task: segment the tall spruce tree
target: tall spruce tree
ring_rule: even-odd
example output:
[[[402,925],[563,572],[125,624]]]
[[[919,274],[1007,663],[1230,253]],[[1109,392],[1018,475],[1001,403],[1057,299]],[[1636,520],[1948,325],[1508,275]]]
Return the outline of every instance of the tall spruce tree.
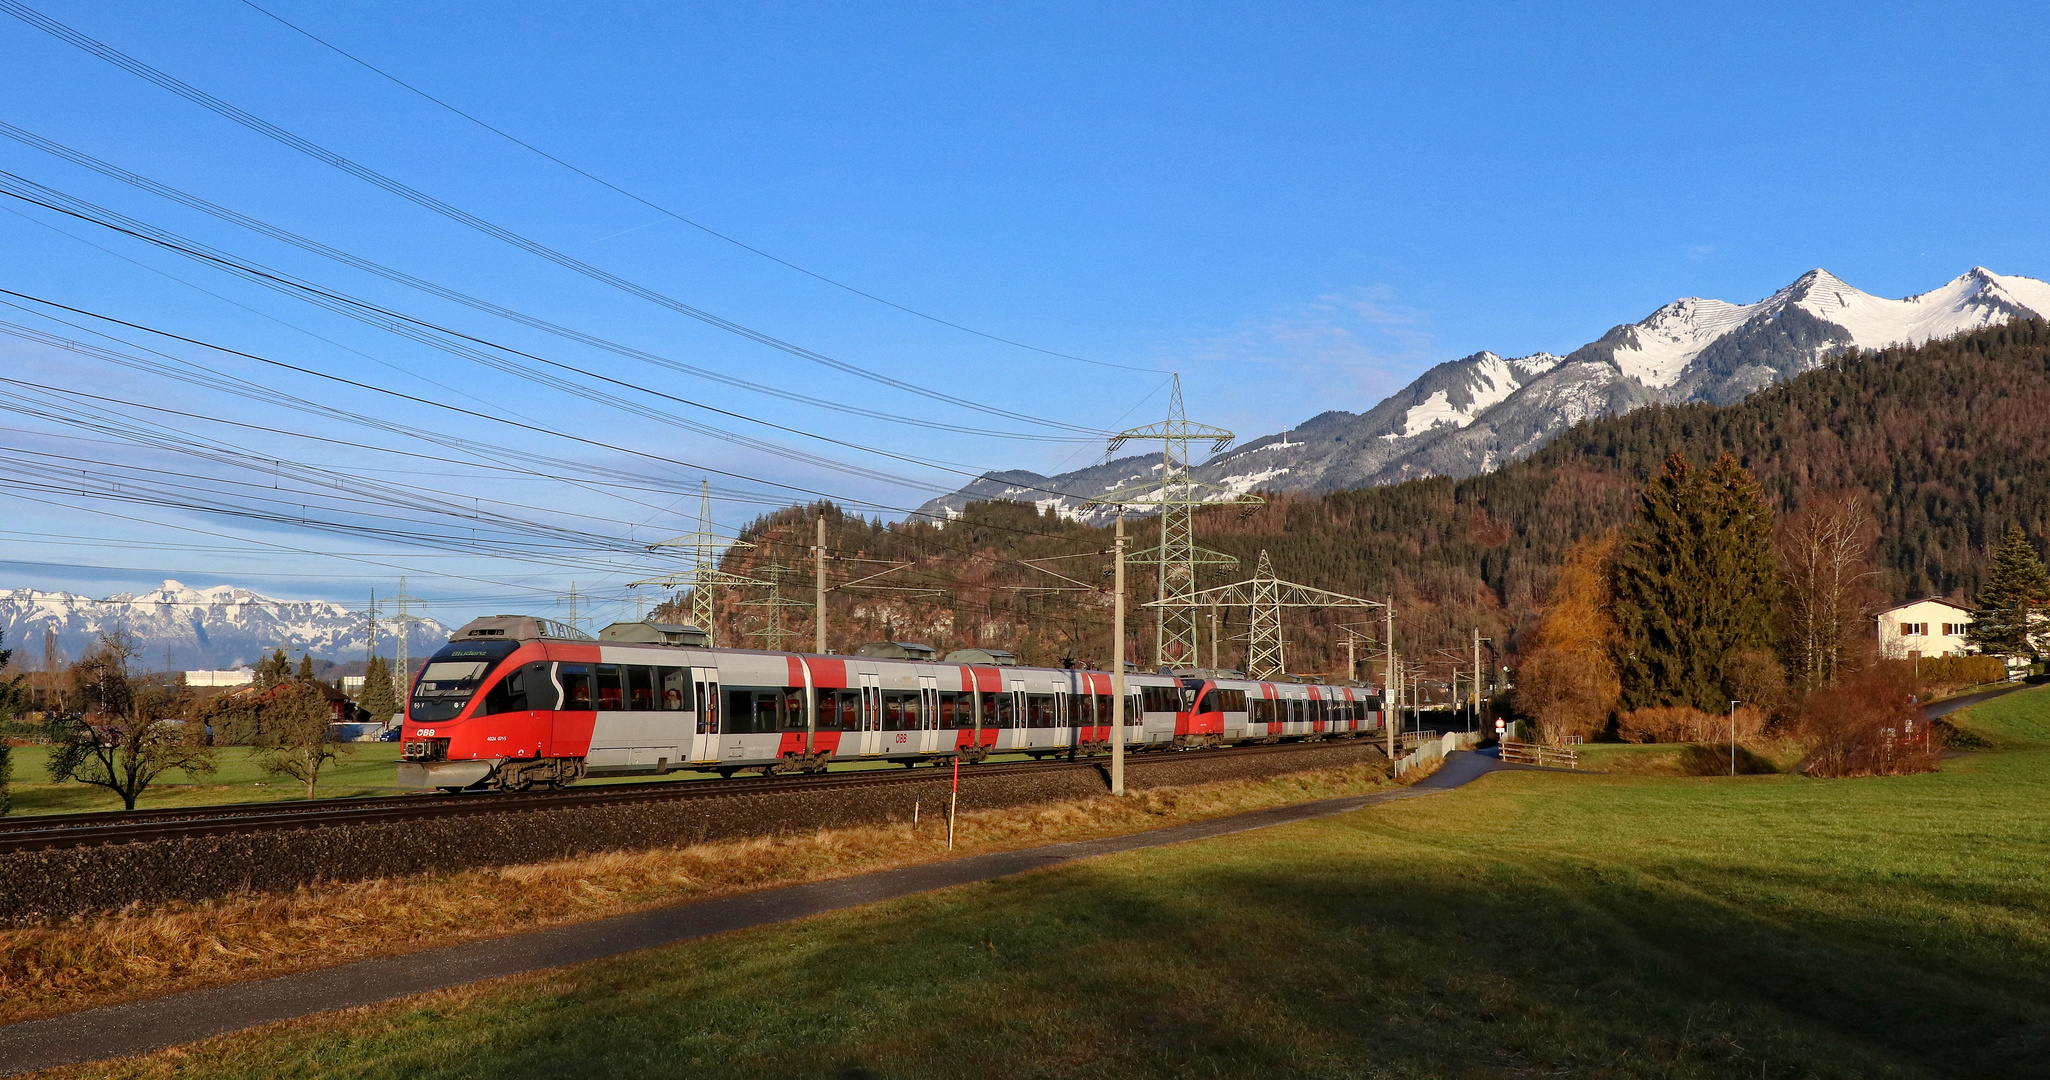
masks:
[[[382,723],[401,710],[401,705],[394,689],[389,664],[380,656],[375,656],[368,662],[363,688],[358,698],[358,705],[368,713],[373,720]]]
[[[1967,630],[1967,640],[1984,654],[2037,659],[2044,653],[2050,626],[2044,626],[2050,606],[2050,576],[2022,527],[2013,523],[1992,559],[1984,586],[1979,591],[1979,608]]]
[[[1626,708],[1686,704],[1711,712],[1722,712],[1743,669],[1777,644],[1772,611],[1779,595],[1776,562],[1771,542],[1772,514],[1755,479],[1726,452],[1704,471],[1677,453],[1668,458],[1662,471],[1648,482],[1640,498],[1637,521],[1627,534],[1616,561],[1616,618],[1625,640],[1618,661]]]

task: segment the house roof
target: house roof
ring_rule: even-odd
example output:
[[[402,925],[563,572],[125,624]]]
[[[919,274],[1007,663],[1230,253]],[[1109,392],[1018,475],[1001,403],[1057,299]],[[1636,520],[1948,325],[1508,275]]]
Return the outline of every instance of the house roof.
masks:
[[[1971,615],[1976,613],[1972,609],[1940,597],[1928,597],[1921,599],[1913,600],[1882,610],[1876,614],[1882,616],[1914,606],[1931,603],[1941,605]]]

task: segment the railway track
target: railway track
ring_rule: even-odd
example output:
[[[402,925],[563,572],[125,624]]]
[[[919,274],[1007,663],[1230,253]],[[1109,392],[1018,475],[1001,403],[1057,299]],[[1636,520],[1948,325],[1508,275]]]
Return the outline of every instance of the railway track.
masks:
[[[537,792],[403,795],[288,803],[248,803],[142,811],[56,815],[0,821],[0,853],[295,829],[379,824],[414,820],[757,795],[766,796],[931,782],[945,775],[940,767],[922,766],[908,769],[695,781],[656,781]],[[963,769],[964,781],[1066,770],[1094,770],[1108,766],[1107,756],[1071,760],[976,764]],[[1331,740],[1131,755],[1138,761],[1173,760],[1192,753],[1207,759],[1295,752],[1330,746]]]

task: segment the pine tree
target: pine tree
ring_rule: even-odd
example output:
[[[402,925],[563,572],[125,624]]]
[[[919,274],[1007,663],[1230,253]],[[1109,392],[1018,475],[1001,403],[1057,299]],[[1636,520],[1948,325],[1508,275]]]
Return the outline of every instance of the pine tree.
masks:
[[[2012,524],[1991,562],[1985,582],[1979,593],[1979,608],[1967,630],[1967,640],[1984,654],[2035,659],[2043,654],[2050,629],[2042,625],[2045,607],[2050,605],[2050,577],[2020,524]]]
[[[297,672],[297,678],[301,680],[311,680],[314,676],[314,671],[309,652],[302,655]]]
[[[390,668],[382,657],[373,657],[368,663],[363,687],[358,699],[358,705],[374,720],[381,723],[402,710],[394,690]]]
[[[1624,639],[1618,666],[1626,708],[1682,704],[1713,712],[1724,711],[1735,681],[1756,681],[1749,671],[1775,645],[1772,612],[1780,591],[1771,540],[1772,514],[1755,479],[1726,453],[1704,472],[1676,452],[1647,484],[1640,498],[1638,521],[1626,536],[1616,561],[1616,618]]]
[[[290,662],[283,648],[279,648],[270,656],[260,662],[255,668],[254,683],[259,690],[267,690],[287,680],[291,673]]]

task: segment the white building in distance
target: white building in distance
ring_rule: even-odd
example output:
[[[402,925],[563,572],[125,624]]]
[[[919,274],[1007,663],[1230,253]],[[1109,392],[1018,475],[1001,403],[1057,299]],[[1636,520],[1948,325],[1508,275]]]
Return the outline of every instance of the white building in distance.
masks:
[[[1917,655],[1927,657],[1965,655],[1971,650],[1963,634],[1974,618],[1971,609],[1934,597],[1899,605],[1881,612],[1876,617],[1878,640],[1882,655],[1892,659],[1903,659]]]
[[[186,685],[190,687],[219,687],[247,685],[253,681],[254,670],[246,667],[234,670],[209,670],[187,671],[183,673]]]

